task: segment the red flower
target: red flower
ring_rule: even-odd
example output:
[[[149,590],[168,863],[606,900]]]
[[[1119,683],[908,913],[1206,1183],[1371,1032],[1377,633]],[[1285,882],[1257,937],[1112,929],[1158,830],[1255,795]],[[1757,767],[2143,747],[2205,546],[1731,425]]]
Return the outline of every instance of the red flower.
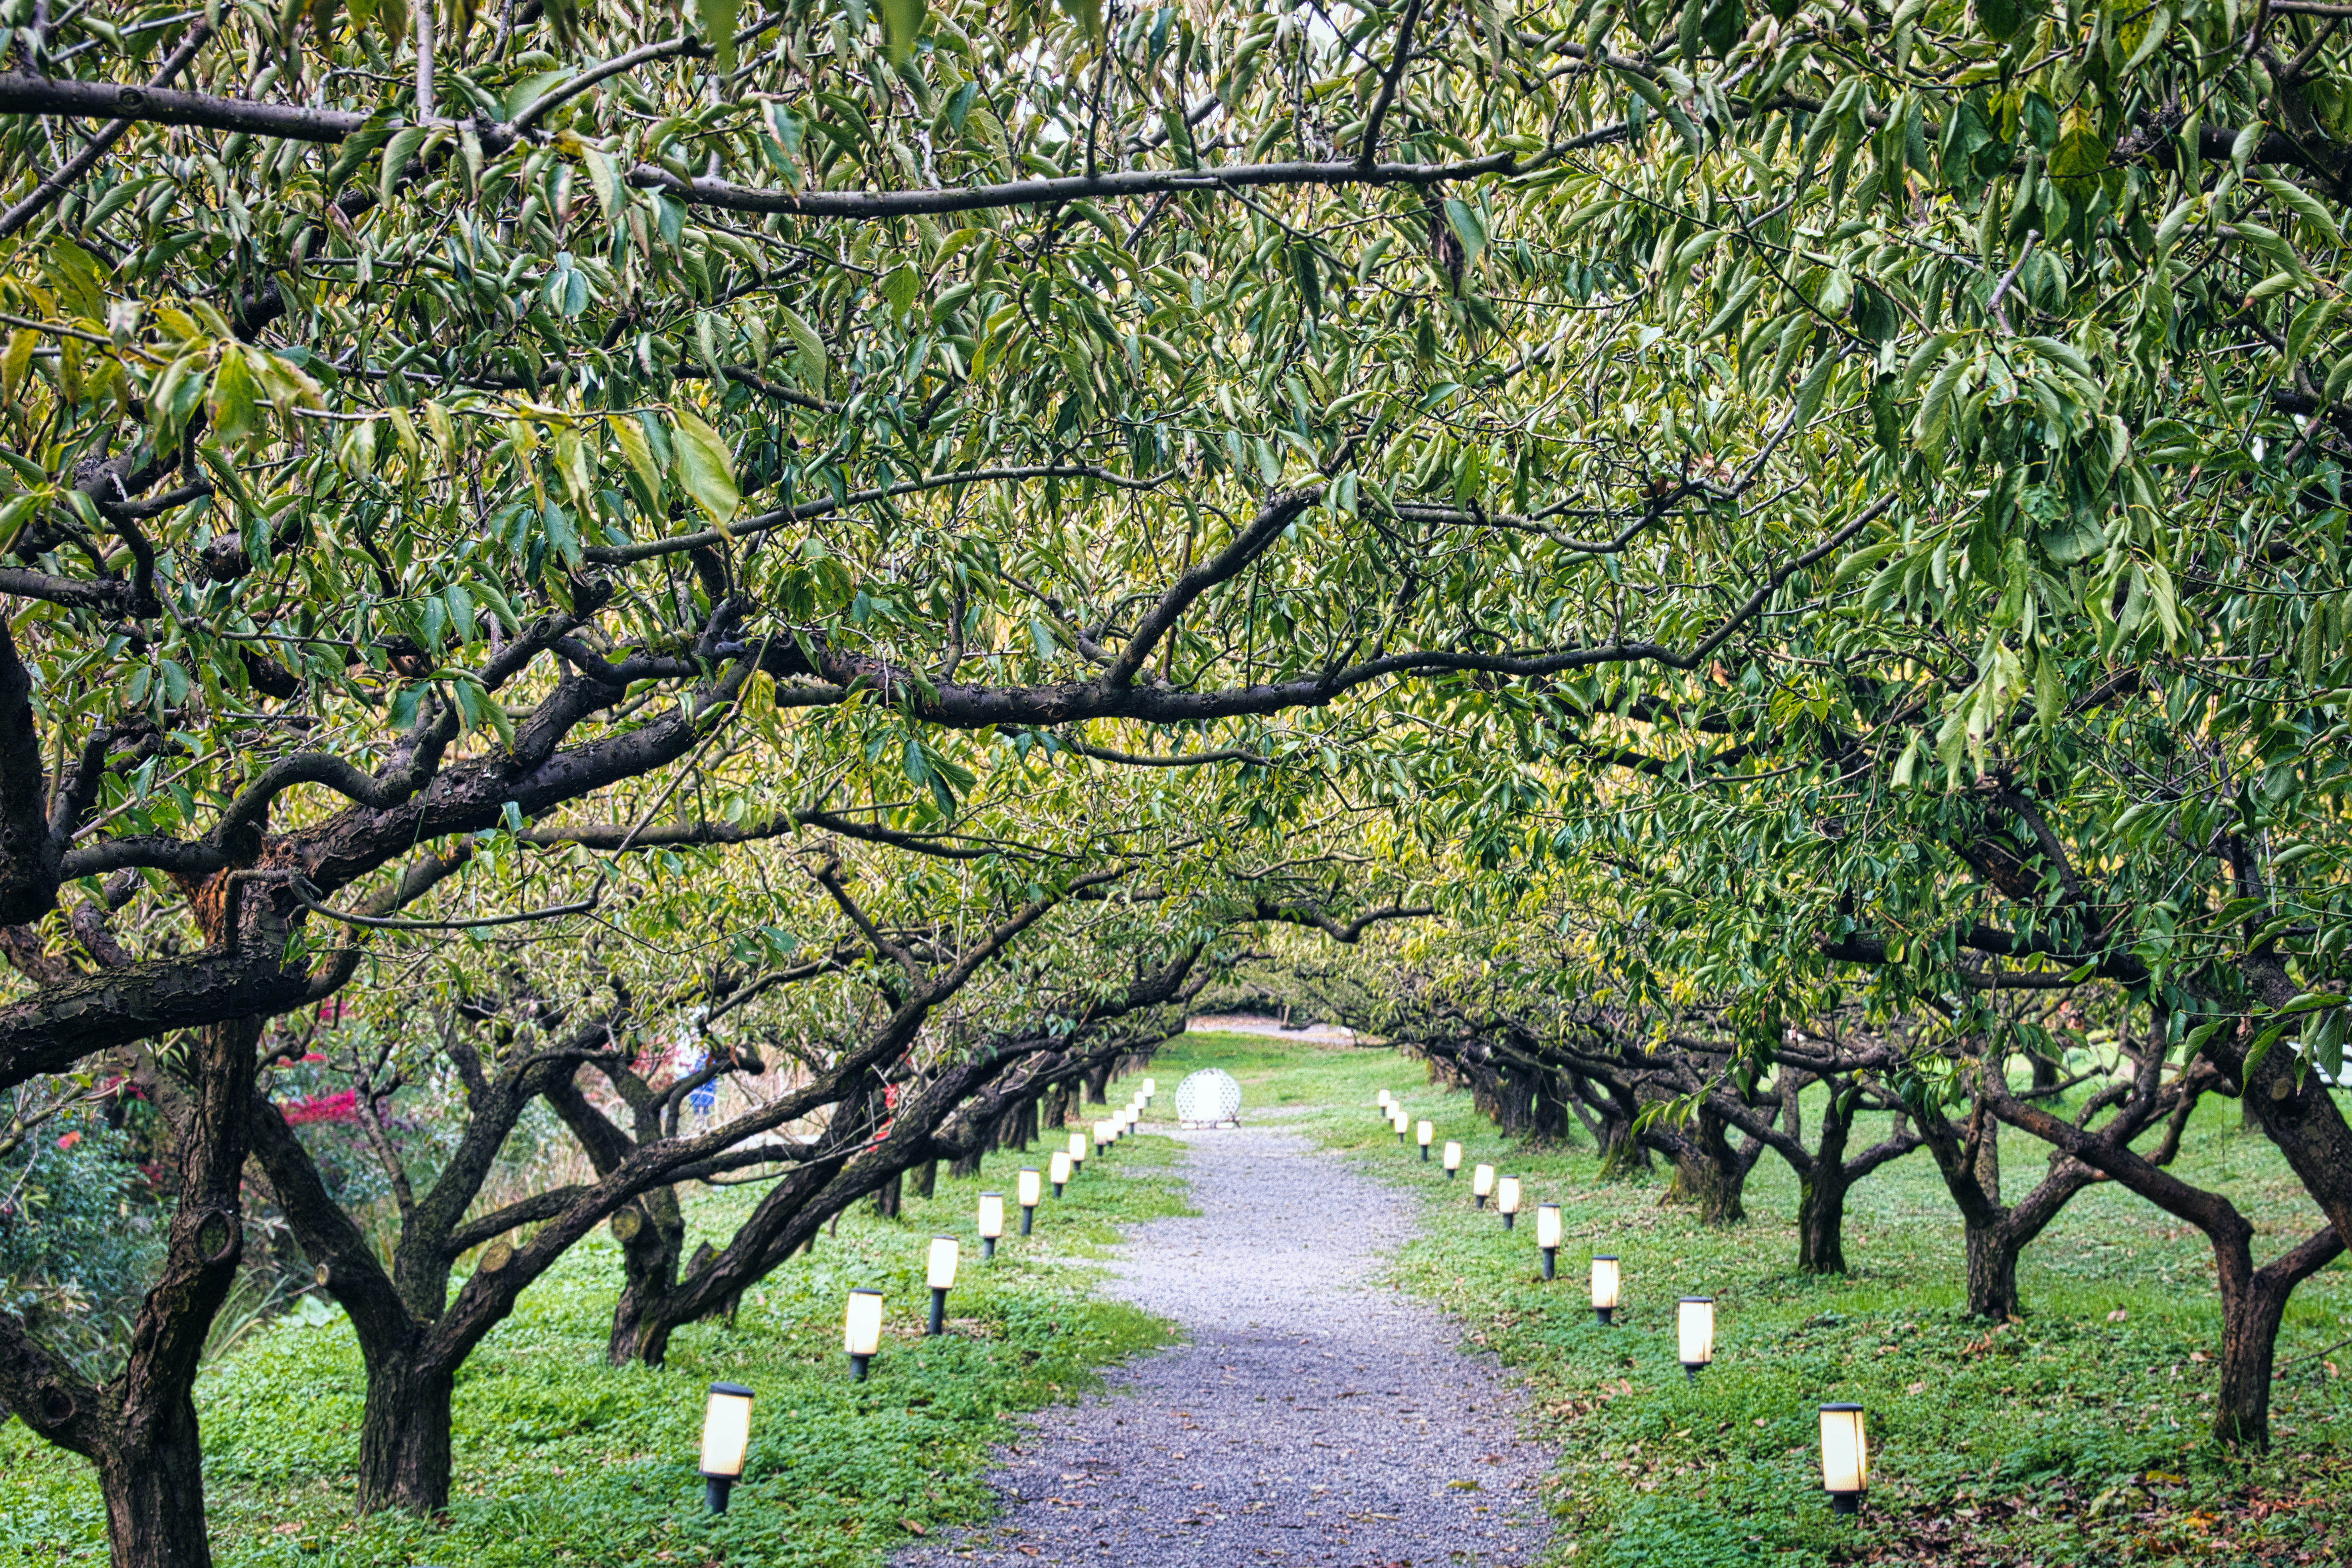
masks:
[[[280,1105],[281,1113],[289,1125],[299,1125],[320,1122],[350,1122],[357,1120],[356,1092],[348,1090],[335,1094],[305,1099]]]
[[[82,1134],[79,1132],[70,1132],[59,1137],[57,1142],[57,1147],[61,1150],[70,1150],[81,1141]]]

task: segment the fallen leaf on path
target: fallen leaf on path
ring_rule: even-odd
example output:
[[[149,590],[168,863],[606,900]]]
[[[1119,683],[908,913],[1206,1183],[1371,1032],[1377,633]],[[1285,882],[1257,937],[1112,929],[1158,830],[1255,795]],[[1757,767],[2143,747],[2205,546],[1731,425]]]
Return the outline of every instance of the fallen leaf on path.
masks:
[[[904,1530],[917,1536],[924,1536],[928,1534],[927,1527],[913,1519],[902,1519],[899,1522]]]

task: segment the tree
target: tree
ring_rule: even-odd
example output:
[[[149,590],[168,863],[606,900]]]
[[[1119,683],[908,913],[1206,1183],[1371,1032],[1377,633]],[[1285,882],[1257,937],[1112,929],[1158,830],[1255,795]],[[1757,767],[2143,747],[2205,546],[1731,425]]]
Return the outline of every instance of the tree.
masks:
[[[428,1513],[446,1507],[450,1483],[451,1399],[459,1368],[527,1289],[572,1245],[651,1193],[730,1171],[784,1165],[822,1183],[856,1153],[856,1138],[833,1134],[810,1146],[753,1138],[850,1102],[862,1109],[872,1076],[906,1054],[937,1009],[1062,899],[1055,894],[994,915],[962,941],[936,944],[877,1013],[857,1021],[839,1049],[783,1091],[699,1132],[685,1132],[658,1114],[661,1098],[748,1063],[732,1052],[654,1093],[622,1012],[607,1006],[573,1023],[558,1009],[543,1029],[506,1030],[504,1048],[488,1056],[453,1028],[437,1044],[465,1087],[467,1121],[457,1147],[425,1191],[402,1195],[400,1239],[389,1270],[378,1261],[370,1238],[334,1200],[299,1140],[273,1105],[254,1104],[257,1152],[298,1239],[352,1321],[369,1372],[360,1457],[360,1506],[396,1506]],[[493,1159],[528,1105],[542,1097],[580,1133],[595,1166],[595,1181],[546,1188],[467,1220]],[[590,1107],[576,1080],[584,1067],[598,1070],[621,1095],[654,1111],[642,1134],[630,1139]],[[843,888],[840,866],[827,862],[816,873],[870,941],[879,935]],[[840,962],[823,949],[783,979],[814,979]],[[1119,867],[1073,878],[1074,889],[1102,885],[1123,873]],[[473,1273],[456,1282],[457,1260],[481,1248]],[[624,1302],[643,1305],[641,1260]]]

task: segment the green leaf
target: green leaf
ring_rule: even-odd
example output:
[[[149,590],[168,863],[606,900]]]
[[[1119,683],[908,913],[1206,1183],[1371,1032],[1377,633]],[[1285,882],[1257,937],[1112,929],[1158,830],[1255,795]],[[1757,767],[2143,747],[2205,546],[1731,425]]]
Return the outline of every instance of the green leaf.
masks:
[[[795,347],[797,367],[804,383],[819,397],[825,395],[829,378],[829,357],[823,339],[811,323],[790,307],[782,307],[778,312],[785,333]]]
[[[732,454],[723,438],[691,410],[682,407],[672,409],[674,470],[683,489],[698,502],[723,529],[741,507]]]
[[[592,186],[608,222],[619,223],[625,209],[625,196],[616,167],[611,159],[595,147],[583,147],[582,156],[590,176]]]
[[[430,132],[426,127],[410,126],[399,130],[385,145],[381,164],[379,198],[386,205],[392,204],[395,198],[400,175],[423,145]]]
[[[1033,613],[1029,618],[1029,626],[1034,649],[1039,659],[1049,663],[1060,653],[1060,646],[1052,630],[1042,618]]]
[[[1808,425],[1822,403],[1840,357],[1834,350],[1824,350],[1795,392],[1791,432],[1801,432]]]
[[[740,0],[696,0],[704,37],[716,52],[718,69],[721,75],[731,75],[736,68],[735,35],[740,26]]]
[[[1466,264],[1475,265],[1487,244],[1488,235],[1483,220],[1473,205],[1454,198],[1447,198],[1443,204],[1450,225],[1460,237],[1465,248]]]
[[[881,0],[880,10],[889,58],[896,64],[904,65],[909,59],[913,46],[928,16],[927,0]]]
[[[2326,205],[2309,193],[2287,181],[2272,177],[2264,177],[2256,182],[2279,204],[2319,227],[2331,246],[2341,246],[2343,242],[2338,225]]]

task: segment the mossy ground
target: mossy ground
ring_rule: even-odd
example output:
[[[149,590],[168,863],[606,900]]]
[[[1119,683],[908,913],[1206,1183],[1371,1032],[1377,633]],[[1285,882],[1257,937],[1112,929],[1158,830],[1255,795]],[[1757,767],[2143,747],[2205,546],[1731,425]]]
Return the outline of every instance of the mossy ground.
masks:
[[[2221,1452],[2205,1438],[2221,1323],[2203,1236],[2110,1185],[2084,1193],[2021,1261],[2026,1322],[2000,1328],[1962,1316],[1960,1224],[1924,1153],[1881,1170],[1852,1194],[1846,1232],[1849,1277],[1797,1275],[1794,1176],[1769,1152],[1748,1183],[1745,1224],[1711,1229],[1662,1202],[1664,1176],[1603,1183],[1590,1143],[1542,1151],[1511,1145],[1475,1114],[1466,1095],[1441,1091],[1390,1053],[1238,1036],[1190,1036],[1153,1066],[1163,1086],[1198,1066],[1222,1066],[1243,1082],[1246,1116],[1277,1115],[1429,1199],[1426,1231],[1396,1260],[1396,1280],[1459,1315],[1467,1334],[1527,1378],[1531,1430],[1560,1450],[1548,1494],[1559,1522],[1555,1561],[1622,1568],[1881,1562],[1972,1564],[2340,1563],[2352,1559],[2352,1461],[2342,1438],[2352,1401],[2352,1270],[2339,1261],[2297,1291],[2280,1343],[2273,1451],[2257,1459]],[[2317,1213],[2265,1139],[2239,1132],[2235,1106],[2213,1103],[2199,1113],[2176,1169],[2190,1180],[2227,1189],[2263,1231],[2257,1256],[2271,1257],[2318,1225]],[[1859,1528],[1832,1521],[1819,1489],[1816,1406],[1835,1399],[1866,1406],[1874,1452],[1873,1488]],[[1559,1201],[1566,1228],[1558,1281],[1543,1284],[1530,1217],[1511,1232],[1471,1205],[1466,1166],[1483,1159],[1523,1176],[1528,1203]],[[1384,1086],[1465,1146],[1465,1176],[1451,1185],[1375,1119],[1371,1102]],[[1718,1301],[1717,1364],[1689,1384],[1675,1361],[1674,1301],[1686,1292]],[[1626,1295],[1616,1328],[1594,1324],[1586,1261],[1597,1250],[1622,1255]],[[2047,1154],[2014,1134],[2002,1145],[2011,1192],[2038,1180]]]
[[[1088,1291],[1093,1271],[1071,1261],[1100,1255],[1122,1223],[1185,1211],[1171,1142],[1142,1135],[1042,1208],[1033,1239],[1007,1239],[992,1265],[980,1266],[973,1218],[979,1190],[1013,1191],[1016,1170],[1044,1155],[992,1155],[980,1180],[940,1180],[932,1200],[909,1199],[895,1223],[861,1206],[831,1235],[745,1295],[735,1322],[699,1324],[680,1333],[663,1371],[606,1367],[603,1349],[619,1273],[617,1248],[602,1237],[572,1252],[467,1364],[456,1394],[455,1492],[445,1519],[354,1516],[354,1469],[363,1385],[357,1347],[340,1314],[320,1328],[281,1319],[206,1372],[198,1387],[215,1558],[226,1568],[383,1568],[728,1563],[788,1568],[871,1565],[923,1531],[984,1519],[993,1501],[982,1480],[1003,1419],[1092,1387],[1097,1367],[1167,1342],[1168,1326]],[[90,1469],[12,1423],[0,1429],[0,1561],[23,1564],[104,1562],[103,1511]],[[696,1460],[704,1388],[722,1378],[758,1391],[747,1477],[723,1518],[706,1515]],[[844,1299],[857,1285],[886,1291],[889,1333],[866,1384],[852,1383],[840,1343]],[[924,1339],[923,1253],[933,1232],[959,1234],[966,1250],[946,1337]],[[706,1196],[692,1209],[696,1236],[723,1242],[728,1225],[762,1189],[747,1187]]]

